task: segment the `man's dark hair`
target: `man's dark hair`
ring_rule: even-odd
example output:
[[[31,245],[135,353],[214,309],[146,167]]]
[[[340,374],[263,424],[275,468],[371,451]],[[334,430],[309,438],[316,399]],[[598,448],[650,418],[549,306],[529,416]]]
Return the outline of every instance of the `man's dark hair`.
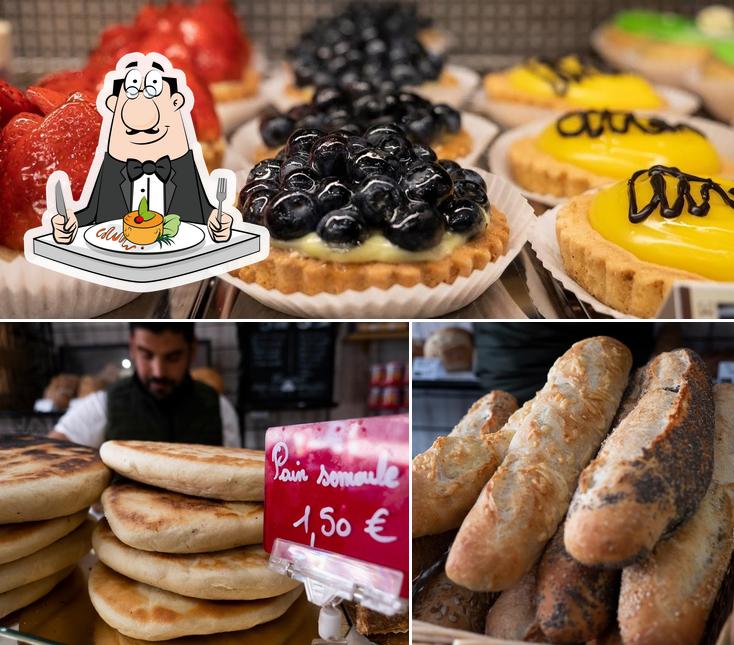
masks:
[[[160,334],[166,331],[170,331],[174,333],[182,335],[188,343],[192,343],[195,339],[194,326],[194,322],[130,322],[130,334],[133,335],[136,329],[143,329],[156,334]]]

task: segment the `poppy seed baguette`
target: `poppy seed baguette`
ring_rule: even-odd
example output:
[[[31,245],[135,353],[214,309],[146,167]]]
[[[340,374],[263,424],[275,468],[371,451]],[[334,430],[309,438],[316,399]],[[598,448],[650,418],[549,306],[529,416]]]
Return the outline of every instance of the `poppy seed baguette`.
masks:
[[[565,515],[579,475],[595,453],[607,433],[624,391],[632,361],[631,353],[621,342],[608,337],[593,337],[574,344],[550,369],[547,382],[535,398],[511,416],[503,431],[514,432],[507,456],[484,489],[461,525],[448,556],[446,571],[451,580],[474,591],[500,591],[513,586],[535,563]]]
[[[649,557],[623,570],[618,619],[624,642],[642,645],[660,645],[694,643],[700,642],[710,613],[734,550],[734,493],[732,460],[734,456],[734,384],[721,384],[714,387],[716,414],[716,431],[714,476],[708,491],[693,516],[683,524],[667,539],[660,542]]]
[[[590,566],[623,567],[647,555],[659,540],[692,515],[711,482],[713,463],[714,416],[713,390],[705,365],[699,356],[690,350],[683,349],[661,354],[647,364],[632,387],[635,404],[623,403],[622,410],[627,411],[606,441],[595,458],[582,474],[570,508],[564,535],[565,546],[571,557]]]

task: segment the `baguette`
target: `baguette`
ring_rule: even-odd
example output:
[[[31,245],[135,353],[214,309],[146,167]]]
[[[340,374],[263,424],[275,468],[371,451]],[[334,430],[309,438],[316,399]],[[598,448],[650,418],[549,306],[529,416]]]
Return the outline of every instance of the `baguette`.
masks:
[[[716,422],[715,465],[714,477],[706,494],[694,515],[668,538],[660,542],[649,557],[641,562],[628,567],[623,571],[618,619],[624,642],[638,645],[685,645],[699,643],[703,635],[708,617],[734,551],[734,493],[731,458],[734,453],[734,384],[715,386]]]
[[[443,627],[481,633],[484,628],[485,618],[491,602],[491,594],[480,592],[474,592],[458,586],[453,583],[446,577],[443,567],[439,566],[435,571],[431,572],[422,586],[413,596],[413,619],[425,621]]]
[[[458,584],[476,591],[497,591],[510,588],[528,571],[537,560],[565,514],[579,475],[598,448],[610,425],[623,393],[632,361],[631,352],[619,341],[606,337],[595,337],[576,343],[551,367],[546,384],[536,397],[511,416],[503,431],[514,433],[506,458],[485,487],[459,529],[448,557],[446,569],[449,578]]]
[[[563,547],[563,525],[556,533],[546,548],[539,565],[537,587],[538,602],[536,615],[538,623],[545,636],[553,643],[578,643],[601,637],[615,621],[620,575],[618,571],[588,567],[575,561]]]
[[[661,354],[652,360],[637,377],[631,389],[633,393],[621,408],[626,412],[593,461],[582,474],[570,508],[565,530],[565,547],[572,557],[589,566],[623,567],[647,555],[659,540],[691,515],[706,492],[711,479],[713,464],[714,411],[712,386],[703,361],[691,350],[684,349]]]
[[[501,429],[517,406],[515,398],[505,392],[493,391],[476,402],[448,436],[439,437],[427,451],[415,457],[412,464],[413,506],[412,536],[416,538],[427,535],[440,533],[458,528],[483,487],[492,475],[503,459],[513,434]]]
[[[487,613],[484,633],[495,638],[517,641],[542,642],[545,640],[536,619],[536,596],[537,568],[534,567],[520,579],[515,586],[501,593]]]

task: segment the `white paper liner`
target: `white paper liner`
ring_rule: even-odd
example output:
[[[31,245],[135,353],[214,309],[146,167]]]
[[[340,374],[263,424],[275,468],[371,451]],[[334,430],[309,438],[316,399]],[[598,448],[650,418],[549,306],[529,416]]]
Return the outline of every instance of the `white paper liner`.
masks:
[[[470,98],[479,81],[479,75],[471,69],[455,65],[446,65],[445,70],[455,76],[458,82],[457,86],[444,86],[432,81],[421,86],[405,88],[435,103],[446,103],[458,109]],[[292,82],[292,74],[285,64],[280,66],[270,79],[263,83],[263,92],[266,98],[280,111],[286,111],[292,107],[304,102],[301,98],[285,91]]]
[[[510,128],[529,123],[541,119],[546,119],[563,113],[571,109],[584,109],[580,108],[567,108],[558,110],[522,104],[517,102],[490,100],[487,96],[484,87],[480,87],[475,93],[470,103],[470,109],[486,115],[503,127]],[[662,96],[668,104],[666,112],[682,115],[688,115],[694,113],[700,105],[700,98],[687,91],[663,85],[653,85],[656,92]],[[656,110],[637,110],[642,113],[651,112],[656,112]]]
[[[255,163],[257,150],[263,144],[259,129],[259,119],[253,119],[238,129],[232,137],[224,158],[224,166],[235,170],[245,169],[250,170]],[[468,154],[456,160],[461,166],[471,166],[476,164],[483,152],[499,131],[499,127],[495,124],[481,116],[469,113],[462,113],[462,128],[466,130],[472,141],[472,148]]]
[[[686,78],[686,83],[689,88],[701,96],[708,110],[718,118],[734,125],[734,80],[728,81],[718,78],[714,79],[706,78],[698,68],[689,72]]]
[[[273,289],[266,289],[255,283],[247,283],[230,275],[219,276],[225,281],[237,287],[266,306],[293,316],[328,319],[357,318],[424,318],[440,316],[461,308],[474,301],[497,280],[523,247],[535,218],[534,212],[525,199],[505,180],[475,168],[484,178],[487,183],[489,200],[507,217],[510,228],[508,248],[505,254],[482,270],[475,270],[467,277],[460,277],[451,284],[442,284],[432,288],[422,285],[407,287],[396,285],[385,290],[374,287],[363,291],[348,291],[338,294],[320,294],[311,296],[300,293],[286,294]]]
[[[616,318],[626,319],[635,317],[612,308],[604,304],[589,293],[568,275],[564,268],[556,233],[556,221],[557,215],[562,205],[559,205],[537,217],[528,235],[529,241],[539,260],[555,279],[561,283],[565,289],[571,292],[580,300],[591,305],[595,311]]]
[[[519,191],[529,199],[547,206],[555,206],[566,201],[569,197],[560,197],[553,195],[537,193],[526,189],[514,182],[508,160],[509,149],[516,140],[537,135],[549,124],[553,122],[556,117],[516,127],[501,134],[494,142],[488,153],[488,163],[491,171],[507,180]],[[721,156],[730,162],[734,162],[734,129],[708,119],[661,112],[654,114],[672,123],[685,123],[703,132]]]
[[[697,64],[692,62],[686,62],[671,58],[666,60],[647,58],[630,48],[621,48],[609,42],[605,36],[605,25],[593,31],[591,38],[592,46],[606,62],[621,70],[635,72],[647,78],[655,83],[683,88],[687,88],[686,77],[689,73],[697,68]]]
[[[130,302],[141,294],[109,288],[67,276],[29,263],[22,254],[5,249],[0,249],[0,304],[3,318],[88,318],[106,313]]]

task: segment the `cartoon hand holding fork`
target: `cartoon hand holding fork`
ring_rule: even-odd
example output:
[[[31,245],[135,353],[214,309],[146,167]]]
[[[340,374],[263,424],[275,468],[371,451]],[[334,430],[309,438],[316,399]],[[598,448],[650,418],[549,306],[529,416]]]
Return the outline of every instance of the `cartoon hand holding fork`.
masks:
[[[227,242],[231,236],[233,220],[232,216],[222,211],[222,206],[227,194],[227,179],[219,176],[217,186],[216,197],[218,204],[218,209],[212,211],[208,221],[208,227],[213,240],[216,242]]]

